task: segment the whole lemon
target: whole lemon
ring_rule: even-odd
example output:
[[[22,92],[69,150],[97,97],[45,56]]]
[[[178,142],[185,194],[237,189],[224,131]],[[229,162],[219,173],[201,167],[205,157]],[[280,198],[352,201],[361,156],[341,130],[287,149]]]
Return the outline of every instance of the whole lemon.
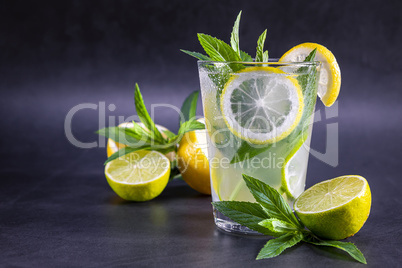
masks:
[[[206,134],[207,136],[206,130],[198,130],[185,133],[179,144],[178,152],[177,153],[178,167],[185,182],[192,188],[201,193],[209,195],[211,194],[210,177],[210,172],[209,165],[207,157],[208,156],[207,147]]]

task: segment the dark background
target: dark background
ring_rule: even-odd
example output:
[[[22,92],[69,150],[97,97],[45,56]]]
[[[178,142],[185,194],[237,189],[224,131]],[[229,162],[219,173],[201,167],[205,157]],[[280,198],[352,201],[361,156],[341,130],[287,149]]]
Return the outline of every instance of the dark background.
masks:
[[[362,250],[371,266],[396,267],[402,259],[402,225],[400,191],[402,184],[400,179],[402,115],[401,73],[402,69],[402,1],[198,1],[0,1],[0,111],[1,115],[0,150],[0,266],[60,265],[65,266],[159,266],[163,265],[186,266],[242,266],[249,265],[302,266],[358,266],[356,262],[338,252],[301,245],[274,259],[256,262],[254,258],[266,240],[224,234],[214,228],[209,197],[200,195],[179,181],[169,184],[161,196],[147,203],[127,203],[116,197],[107,184],[103,174],[104,148],[81,149],[71,144],[64,134],[64,120],[69,110],[80,103],[115,105],[116,109],[105,113],[106,125],[114,125],[107,120],[109,116],[126,118],[135,114],[133,103],[134,83],[139,83],[147,106],[157,103],[168,103],[179,107],[189,93],[199,88],[196,60],[182,53],[178,49],[202,52],[195,33],[206,33],[228,42],[233,23],[239,11],[243,10],[240,32],[240,47],[254,56],[258,36],[268,28],[266,45],[271,57],[277,58],[293,46],[303,42],[314,42],[326,45],[335,55],[342,70],[342,86],[338,104],[340,116],[314,125],[312,148],[324,153],[327,123],[339,123],[339,165],[334,168],[310,156],[307,187],[325,179],[347,174],[359,174],[366,177],[372,189],[373,201],[370,218],[359,233],[347,240],[356,244]],[[82,142],[99,141],[94,131],[101,127],[98,110],[85,109],[76,113],[72,122],[73,135]],[[178,130],[178,116],[172,109],[157,108],[154,121],[174,131]],[[317,109],[323,111],[323,106],[318,102]],[[197,113],[202,116],[201,104]]]

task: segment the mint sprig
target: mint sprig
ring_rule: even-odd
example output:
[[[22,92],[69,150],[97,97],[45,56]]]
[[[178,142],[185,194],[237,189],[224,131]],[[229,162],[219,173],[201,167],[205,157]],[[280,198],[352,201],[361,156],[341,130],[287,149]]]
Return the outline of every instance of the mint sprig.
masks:
[[[104,164],[114,160],[125,155],[136,151],[145,149],[158,151],[164,154],[171,152],[177,152],[177,146],[184,134],[191,131],[205,129],[205,125],[202,123],[196,120],[196,110],[199,92],[195,91],[188,96],[184,102],[181,109],[180,126],[178,133],[176,134],[168,130],[163,131],[159,130],[147,111],[139,86],[136,83],[134,97],[135,108],[138,116],[143,125],[141,125],[133,121],[133,126],[129,128],[119,127],[108,127],[98,130],[96,133],[111,139],[127,146],[119,150],[113,154],[106,160]],[[176,164],[172,162],[172,167],[173,171],[176,169]],[[170,172],[172,175],[177,174],[177,172]]]
[[[235,62],[252,62],[253,58],[249,54],[245,52],[240,49],[239,40],[239,28],[242,11],[240,11],[236,19],[231,33],[230,40],[230,45],[219,39],[202,33],[198,33],[198,39],[201,45],[208,56],[198,52],[193,52],[186,50],[181,49],[181,51],[200,60],[207,61]],[[268,62],[268,51],[263,51],[264,44],[266,35],[266,29],[258,39],[257,46],[257,50],[256,57],[255,61],[263,61]],[[244,68],[244,66],[240,64],[232,64],[229,71],[235,72],[240,70]]]
[[[272,236],[277,238],[269,240],[261,250],[257,256],[256,260],[270,258],[280,255],[284,250],[293,246],[302,241],[317,246],[327,246],[336,248],[344,251],[356,260],[362,263],[367,264],[365,257],[361,252],[353,243],[347,242],[325,240],[318,237],[310,231],[305,228],[303,223],[294,215],[290,207],[282,196],[273,188],[261,181],[250,176],[243,174],[243,178],[247,186],[258,203],[231,201],[226,201],[212,202],[213,206],[221,213],[234,221],[260,233]]]

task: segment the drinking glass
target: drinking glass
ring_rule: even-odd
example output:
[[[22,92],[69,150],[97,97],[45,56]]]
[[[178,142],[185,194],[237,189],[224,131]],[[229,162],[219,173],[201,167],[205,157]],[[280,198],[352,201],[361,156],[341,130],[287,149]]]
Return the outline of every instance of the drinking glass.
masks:
[[[198,61],[198,66],[204,114],[207,133],[208,157],[210,169],[212,201],[241,201],[256,202],[242,178],[242,173],[258,179],[268,184],[280,193],[290,205],[304,191],[312,128],[314,110],[316,101],[320,62],[279,62],[275,59],[268,62],[228,62]],[[214,208],[213,214],[216,226],[226,231],[249,234],[260,234],[229,219]]]

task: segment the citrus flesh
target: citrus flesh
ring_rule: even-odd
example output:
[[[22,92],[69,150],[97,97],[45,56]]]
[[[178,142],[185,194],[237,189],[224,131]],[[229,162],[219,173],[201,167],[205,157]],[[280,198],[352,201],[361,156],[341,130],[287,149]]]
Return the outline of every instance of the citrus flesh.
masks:
[[[159,152],[155,151],[140,150],[123,156],[108,163],[105,167],[105,176],[111,188],[123,199],[133,201],[148,201],[158,196],[165,188],[168,182],[170,173],[170,162],[168,158]]]
[[[251,143],[258,144],[267,144],[280,141],[291,133],[300,121],[304,106],[302,91],[296,79],[288,76],[282,71],[276,68],[270,67],[250,67],[241,70],[230,78],[224,88],[220,98],[220,103],[221,111],[228,129],[236,136]]]
[[[310,230],[319,237],[327,239],[340,240],[352,236],[360,230],[369,216],[371,205],[371,194],[369,186],[365,178],[357,175],[346,175],[318,183],[305,191],[297,198],[294,204],[294,209],[297,215],[306,226]]]
[[[317,48],[315,59],[316,61],[320,61],[322,63],[320,73],[318,88],[318,95],[322,101],[325,106],[331,106],[335,102],[338,97],[340,89],[341,83],[341,74],[339,66],[335,57],[332,52],[325,47],[321,45],[314,43],[304,43],[296,46],[292,48],[288,51],[280,58],[279,62],[302,62],[309,54],[313,50]]]
[[[208,159],[207,158],[208,154],[207,149],[206,130],[198,130],[185,133],[179,144],[177,155],[178,157],[178,167],[184,181],[193,189],[201,193],[209,195],[211,194],[210,174]],[[203,122],[203,119],[197,121]]]
[[[308,159],[309,154],[309,150],[303,147],[303,145],[306,141],[306,139],[301,138],[297,140],[295,145],[293,149],[286,158],[283,166],[281,172],[282,177],[281,182],[281,189],[286,195],[288,200],[292,200],[293,201],[302,193],[305,186],[305,176],[307,169],[306,159]],[[307,139],[312,138],[309,134]],[[306,143],[309,144],[310,140]]]

